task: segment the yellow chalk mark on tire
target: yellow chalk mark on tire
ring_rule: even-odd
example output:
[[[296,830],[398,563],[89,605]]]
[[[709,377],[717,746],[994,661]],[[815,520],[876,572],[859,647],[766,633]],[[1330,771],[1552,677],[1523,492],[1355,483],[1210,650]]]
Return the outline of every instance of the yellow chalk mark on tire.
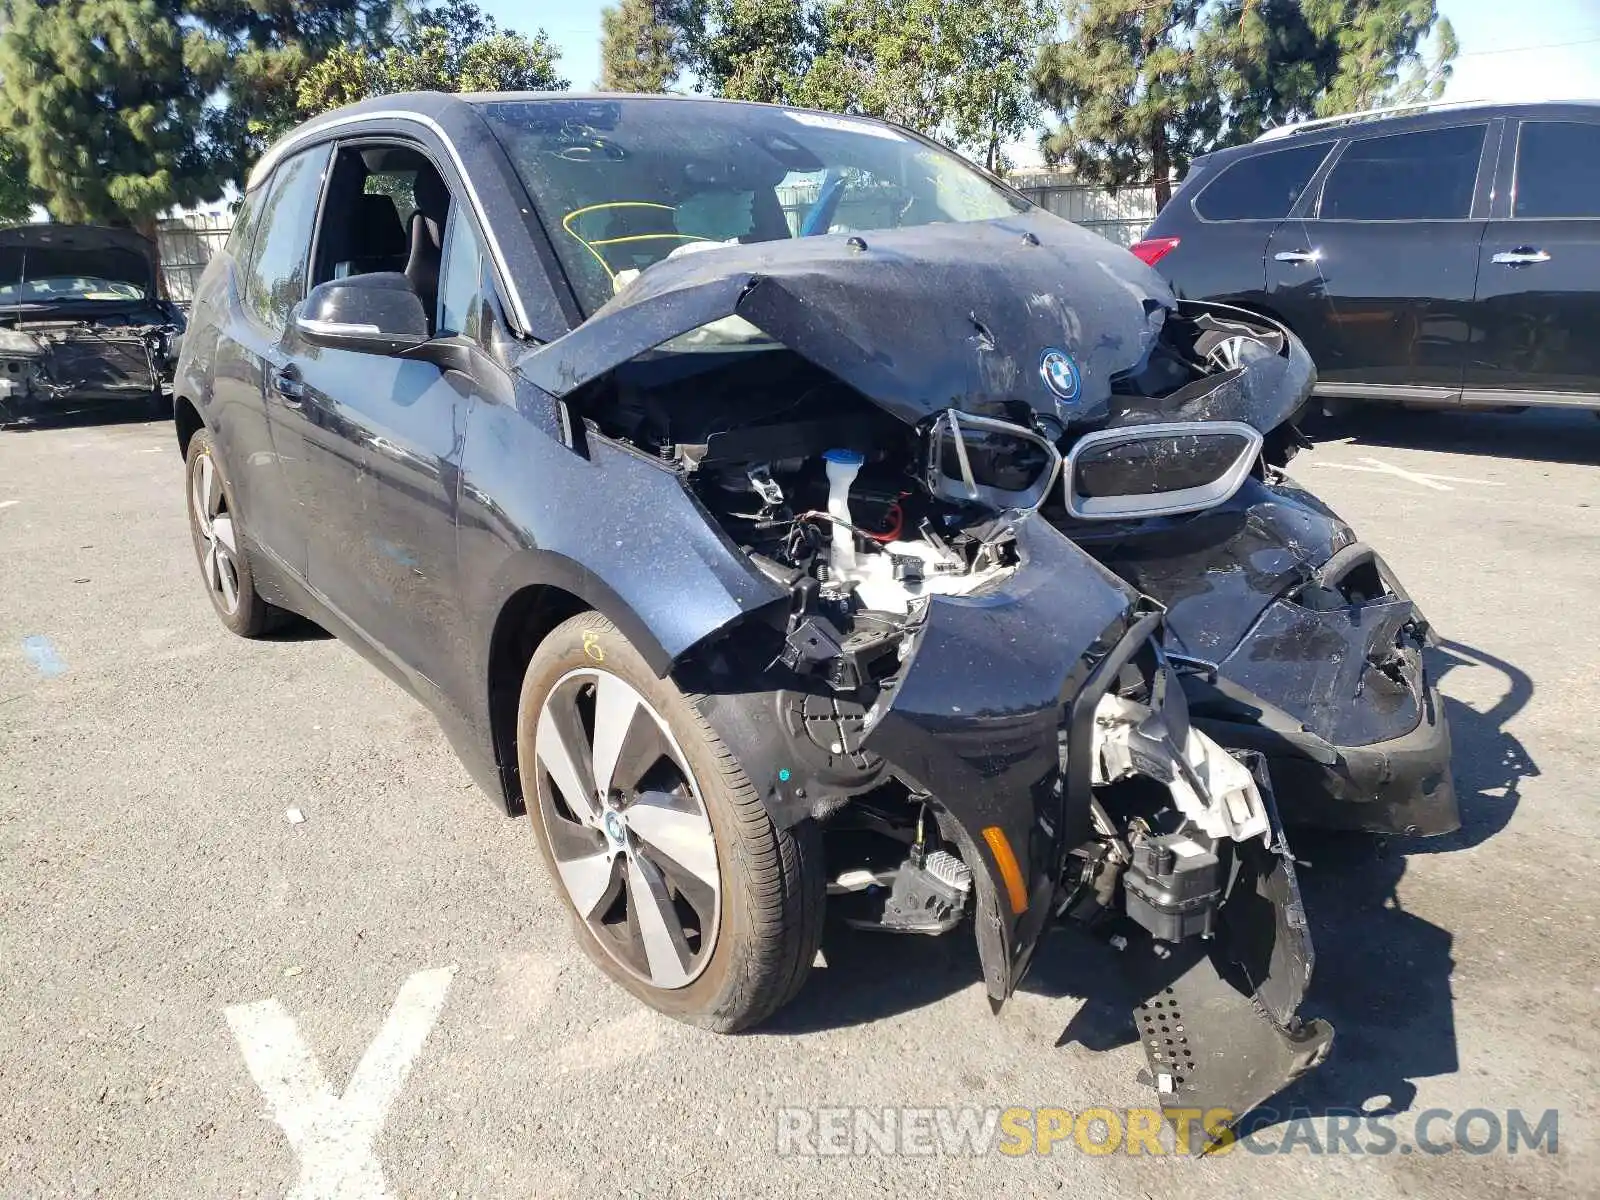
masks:
[[[583,648],[587,656],[597,663],[605,661],[605,654],[598,631],[591,631],[583,633]]]

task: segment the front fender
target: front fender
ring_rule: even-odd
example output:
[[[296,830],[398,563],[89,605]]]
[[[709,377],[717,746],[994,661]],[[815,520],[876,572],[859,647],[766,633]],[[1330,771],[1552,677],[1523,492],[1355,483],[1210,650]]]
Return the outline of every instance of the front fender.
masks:
[[[467,598],[468,611],[484,615],[475,637],[477,654],[487,656],[496,615],[519,589],[536,584],[560,587],[610,617],[661,676],[698,644],[770,605],[786,602],[787,592],[758,572],[712,521],[669,465],[589,431],[582,454],[568,441],[558,401],[523,384],[515,407],[486,403],[474,412],[462,467],[457,540],[462,579],[480,590]]]

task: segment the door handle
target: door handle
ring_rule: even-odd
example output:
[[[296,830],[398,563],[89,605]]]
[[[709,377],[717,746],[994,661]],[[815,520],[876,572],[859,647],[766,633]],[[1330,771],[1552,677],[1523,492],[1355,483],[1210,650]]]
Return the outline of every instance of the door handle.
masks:
[[[1496,264],[1517,266],[1538,264],[1550,261],[1551,255],[1546,251],[1528,246],[1521,246],[1508,251],[1495,252],[1491,260]]]
[[[273,386],[288,407],[297,408],[303,404],[305,388],[297,368],[290,366],[274,371],[272,378]]]
[[[1313,249],[1309,251],[1281,251],[1274,255],[1275,261],[1286,263],[1303,264],[1316,263],[1320,258],[1320,249]]]

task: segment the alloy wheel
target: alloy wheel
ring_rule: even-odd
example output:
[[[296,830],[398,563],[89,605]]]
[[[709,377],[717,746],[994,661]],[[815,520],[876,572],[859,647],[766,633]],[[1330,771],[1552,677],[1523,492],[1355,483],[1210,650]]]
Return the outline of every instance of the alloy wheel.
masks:
[[[636,689],[615,674],[583,667],[566,673],[552,688],[539,713],[534,739],[538,802],[555,870],[576,912],[609,955],[627,971],[654,987],[673,990],[693,982],[709,961],[717,935],[721,893],[716,842],[701,792],[683,752],[662,718]]]
[[[200,453],[196,463],[191,484],[191,504],[194,520],[201,539],[199,550],[202,573],[208,588],[216,594],[223,610],[230,615],[237,611],[240,601],[237,535],[212,457],[209,453]]]

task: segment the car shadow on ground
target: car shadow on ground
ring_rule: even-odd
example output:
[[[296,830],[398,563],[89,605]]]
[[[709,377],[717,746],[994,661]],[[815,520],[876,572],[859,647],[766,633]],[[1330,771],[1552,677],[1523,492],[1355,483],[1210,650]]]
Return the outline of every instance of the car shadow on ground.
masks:
[[[1527,703],[1534,689],[1528,675],[1482,651],[1447,641],[1429,655],[1435,679],[1461,664],[1483,665],[1504,674],[1506,693],[1486,712],[1447,698],[1462,829],[1437,839],[1410,839],[1304,830],[1291,836],[1317,957],[1313,981],[1302,1012],[1330,1020],[1337,1032],[1330,1061],[1263,1106],[1241,1128],[1245,1133],[1294,1117],[1356,1111],[1379,1116],[1407,1111],[1415,1098],[1415,1080],[1460,1070],[1451,989],[1453,934],[1402,907],[1397,889],[1410,857],[1463,850],[1486,841],[1505,827],[1517,807],[1523,780],[1539,775],[1538,767],[1506,725]],[[830,926],[824,939],[824,960],[795,1001],[758,1031],[784,1035],[865,1023],[919,1008],[980,982],[981,974],[969,927],[941,938],[903,937]],[[1136,1041],[1131,1010],[1140,1001],[1120,954],[1105,941],[1076,929],[1059,929],[1048,935],[1023,986],[1027,992],[1080,1001],[1058,1042],[1103,1051]]]
[[[1544,408],[1520,413],[1498,413],[1466,409],[1421,411],[1375,405],[1357,406],[1334,418],[1312,415],[1305,424],[1305,432],[1316,442],[1350,441],[1363,447],[1394,447],[1467,455],[1575,464],[1600,464],[1600,422],[1592,412]]]
[[[272,643],[291,643],[334,640],[334,635],[308,619],[293,613],[283,613],[276,624],[253,640]]]

